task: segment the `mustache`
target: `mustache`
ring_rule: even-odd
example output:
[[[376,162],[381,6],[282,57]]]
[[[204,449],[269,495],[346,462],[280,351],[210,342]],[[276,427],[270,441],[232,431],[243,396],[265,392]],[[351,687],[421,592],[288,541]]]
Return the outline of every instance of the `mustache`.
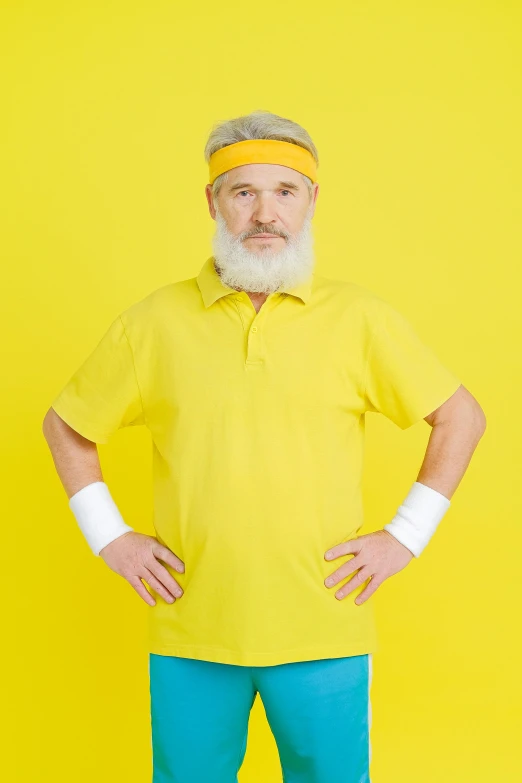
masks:
[[[284,232],[277,231],[273,229],[266,229],[260,228],[256,230],[251,232],[246,232],[240,237],[242,241],[247,238],[261,234],[267,234],[275,236],[280,236],[286,239],[289,236]]]

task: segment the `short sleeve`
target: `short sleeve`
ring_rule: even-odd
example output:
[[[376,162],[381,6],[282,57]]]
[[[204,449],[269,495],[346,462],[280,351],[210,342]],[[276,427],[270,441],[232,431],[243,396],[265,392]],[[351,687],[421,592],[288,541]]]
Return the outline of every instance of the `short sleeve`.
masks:
[[[72,428],[87,439],[97,443],[107,443],[111,435],[121,427],[145,424],[142,400],[135,369],[133,352],[127,336],[122,318],[118,315],[92,352],[72,376],[51,405],[58,415]]]
[[[421,340],[405,317],[386,302],[382,300],[378,319],[371,339],[367,359],[365,381],[365,411],[381,412],[403,430],[424,418],[445,402],[461,386],[461,381],[439,359],[433,350]]]

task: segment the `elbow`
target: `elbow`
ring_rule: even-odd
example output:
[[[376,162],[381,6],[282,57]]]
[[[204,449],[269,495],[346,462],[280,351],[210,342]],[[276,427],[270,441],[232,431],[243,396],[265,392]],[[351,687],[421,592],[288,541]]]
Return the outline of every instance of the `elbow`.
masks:
[[[471,429],[475,432],[478,441],[484,434],[486,429],[487,423],[486,417],[484,411],[480,405],[475,399],[469,407],[465,417]]]
[[[42,422],[42,432],[47,441],[54,421],[56,421],[57,415],[53,408],[51,406],[46,413]]]
[[[478,401],[470,392],[466,390],[466,395],[459,400],[460,404],[456,412],[458,417],[464,423],[474,432],[479,440],[484,434],[486,429],[487,423],[485,412]]]
[[[486,417],[484,412],[481,407],[480,409],[479,416],[479,428],[480,436],[481,438],[484,434],[487,426],[487,422]]]

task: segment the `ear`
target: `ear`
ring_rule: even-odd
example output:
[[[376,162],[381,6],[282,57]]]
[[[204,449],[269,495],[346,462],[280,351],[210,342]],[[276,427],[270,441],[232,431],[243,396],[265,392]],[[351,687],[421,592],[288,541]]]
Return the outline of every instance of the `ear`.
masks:
[[[210,215],[215,221],[216,217],[216,211],[213,204],[212,199],[212,184],[207,184],[205,188],[205,193],[207,200]]]
[[[319,191],[319,184],[315,182],[312,192],[311,205],[310,209],[312,218],[315,212],[316,203]]]

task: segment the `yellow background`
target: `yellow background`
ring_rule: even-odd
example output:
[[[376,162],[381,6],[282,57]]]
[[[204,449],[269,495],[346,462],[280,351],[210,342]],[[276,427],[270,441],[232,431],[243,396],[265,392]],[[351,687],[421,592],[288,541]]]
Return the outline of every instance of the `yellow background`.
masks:
[[[82,2],[19,2],[2,3],[0,52],[2,72],[2,329],[3,691],[1,778],[15,782],[150,781],[151,770],[145,604],[129,584],[92,555],[72,516],[40,428],[52,399],[100,338],[116,314],[160,285],[195,275],[208,255],[214,226],[203,194],[208,175],[202,152],[212,124],[260,108],[294,119],[308,129],[318,148],[320,190],[314,222],[318,271],[368,286],[400,309],[483,405],[489,426],[443,522],[423,556],[379,588],[374,598],[380,638],[372,689],[372,783],[455,783],[520,780],[521,680],[520,676],[521,552],[521,187],[522,8],[518,2],[376,2],[266,3]],[[367,416],[364,534],[388,522],[416,477],[431,430],[423,421],[404,433],[383,417]],[[152,534],[150,437],[145,427],[121,431],[99,451],[106,480],[129,525]],[[281,781],[277,751],[259,698],[253,708],[241,783]]]

